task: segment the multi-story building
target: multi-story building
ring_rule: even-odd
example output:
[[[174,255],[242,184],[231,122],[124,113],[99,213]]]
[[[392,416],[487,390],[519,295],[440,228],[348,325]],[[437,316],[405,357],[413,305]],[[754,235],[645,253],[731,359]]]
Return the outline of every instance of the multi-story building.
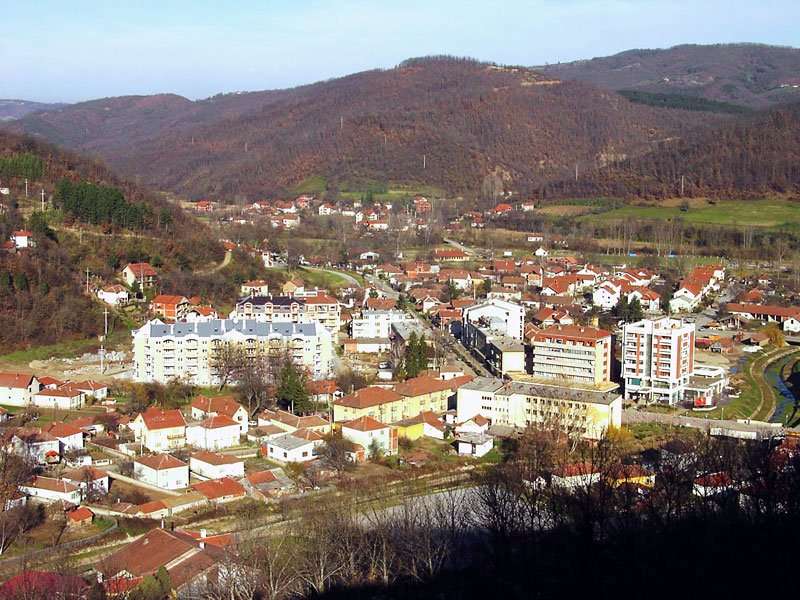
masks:
[[[373,338],[389,338],[391,325],[395,323],[410,322],[414,322],[416,317],[401,310],[387,309],[368,309],[363,310],[360,317],[353,318],[351,325],[352,329],[352,338],[357,339]]]
[[[504,382],[493,378],[479,377],[459,388],[457,399],[457,422],[463,422],[480,414],[490,420],[492,424],[524,429],[530,426],[560,429],[571,435],[589,439],[601,439],[609,429],[621,427],[622,398],[613,384],[599,388],[571,387],[519,381]]]
[[[535,378],[568,380],[583,384],[594,385],[610,381],[612,345],[610,332],[598,328],[573,325],[553,326],[536,332],[531,338],[531,367],[530,372]]]
[[[279,357],[287,354],[297,365],[307,369],[312,379],[322,379],[328,377],[332,368],[333,348],[331,332],[318,323],[270,323],[253,320],[215,319],[203,322],[165,324],[158,321],[151,321],[133,333],[134,361],[134,376],[137,381],[165,383],[174,379],[184,380],[195,385],[207,386],[219,384],[220,379],[213,366],[216,347],[226,344],[241,345],[250,356]]]
[[[498,375],[505,375],[512,372],[524,372],[525,363],[524,348],[522,343],[525,311],[524,307],[515,303],[497,299],[492,299],[463,309],[463,318],[462,343],[482,360],[492,372]]]
[[[515,303],[497,299],[494,299],[465,308],[463,312],[463,320],[466,331],[468,324],[487,328],[496,333],[518,340],[523,340],[523,334],[525,311],[524,307]]]
[[[667,317],[657,319],[648,319],[625,325],[622,343],[622,375],[625,385],[625,399],[642,400],[646,402],[662,402],[672,405],[684,400],[685,389],[694,371],[694,355],[695,325]]]
[[[341,313],[338,301],[333,297],[326,294],[317,294],[312,296],[300,297],[296,295],[262,296],[249,296],[238,301],[230,317],[240,319],[250,319],[267,323],[302,323],[319,322],[332,333],[337,332],[341,325]]]

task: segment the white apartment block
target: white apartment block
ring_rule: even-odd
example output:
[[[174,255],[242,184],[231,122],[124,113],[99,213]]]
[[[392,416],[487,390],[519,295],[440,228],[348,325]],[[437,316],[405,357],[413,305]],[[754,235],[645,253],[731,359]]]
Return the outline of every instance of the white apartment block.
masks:
[[[523,306],[515,303],[497,299],[491,299],[463,310],[463,325],[472,324],[487,328],[496,333],[518,340],[523,340],[525,310]]]
[[[179,379],[200,386],[218,385],[219,378],[212,368],[215,347],[227,343],[244,346],[248,354],[279,357],[287,353],[297,365],[307,368],[313,379],[326,379],[332,370],[333,354],[332,335],[325,327],[317,323],[266,323],[253,320],[215,319],[204,322],[166,324],[156,320],[151,321],[133,332],[134,364],[134,376],[137,381],[165,383],[173,379]]]
[[[283,295],[269,296],[261,296],[255,295],[240,299],[230,315],[231,318],[253,320],[268,323],[301,323],[318,322],[327,328],[330,333],[337,333],[341,325],[341,310],[337,299],[329,295],[316,292],[303,297]]]
[[[622,343],[622,374],[625,384],[625,400],[643,400],[647,402],[660,402],[673,405],[684,400],[685,389],[694,371],[694,357],[695,325],[667,317],[656,319],[647,319],[634,323],[625,325]]]
[[[595,385],[610,381],[612,345],[610,332],[598,328],[573,325],[566,326],[552,326],[536,333],[531,339],[532,355],[530,372],[535,378],[563,380],[588,385]]]
[[[590,389],[517,381],[504,382],[500,379],[477,377],[472,381],[460,387],[457,394],[457,422],[463,422],[480,415],[490,420],[492,424],[523,429],[530,426],[563,430],[572,435],[588,439],[601,439],[610,428],[621,427],[622,399],[615,386],[608,389]]]
[[[355,339],[376,338],[388,338],[393,324],[398,323],[415,321],[415,317],[401,310],[393,310],[369,309],[362,311],[361,316],[353,319],[351,324],[352,330],[351,337]]]

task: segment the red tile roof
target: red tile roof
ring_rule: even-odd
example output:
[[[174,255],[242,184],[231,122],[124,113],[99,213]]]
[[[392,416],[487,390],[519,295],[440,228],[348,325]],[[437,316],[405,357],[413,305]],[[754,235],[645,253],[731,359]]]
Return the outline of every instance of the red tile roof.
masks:
[[[135,461],[148,467],[155,470],[160,470],[176,468],[187,467],[187,464],[168,454],[155,454],[153,455],[147,455],[136,458]]]
[[[268,470],[253,473],[247,474],[247,480],[253,485],[257,486],[265,483],[269,483],[278,480],[274,473]]]
[[[595,342],[604,338],[610,337],[611,333],[602,329],[591,327],[575,325],[560,325],[549,327],[539,331],[532,336],[534,340],[558,339],[570,341],[585,342]]]
[[[0,374],[0,387],[17,388],[27,388],[33,378],[33,374],[23,373],[16,373],[4,372]]]
[[[187,424],[179,409],[163,410],[156,407],[150,407],[141,414],[141,415],[148,430],[155,430],[179,427],[183,427]]]
[[[403,397],[395,391],[374,386],[370,386],[356,391],[335,401],[333,404],[353,408],[366,408],[396,401]]]
[[[228,497],[243,497],[246,493],[244,487],[236,481],[226,476],[225,478],[210,480],[197,483],[192,485],[191,488],[203,495],[210,500]]]
[[[369,416],[363,416],[359,418],[351,421],[342,423],[342,428],[352,429],[360,431],[370,431],[388,428],[388,426]]]
[[[75,435],[83,435],[82,430],[72,424],[59,422],[54,422],[46,427],[45,431],[56,438],[63,438]]]
[[[80,522],[92,518],[94,514],[89,508],[85,507],[79,507],[67,513],[67,518],[74,522]]]
[[[208,418],[201,422],[199,425],[205,429],[215,429],[233,426],[239,427],[239,423],[231,418],[224,415],[216,415]]]
[[[394,390],[402,396],[413,397],[452,389],[450,383],[446,381],[426,375],[422,375],[405,381],[394,386]]]
[[[207,451],[199,451],[192,454],[190,458],[209,464],[218,466],[221,465],[243,463],[243,459],[238,457],[226,454]]]
[[[157,276],[157,271],[148,263],[129,263],[126,267],[126,269],[130,269],[134,274],[136,278],[147,277],[153,277]]]
[[[191,403],[191,407],[202,411],[205,413],[215,413],[219,415],[223,415],[232,418],[234,414],[243,407],[231,396],[223,396],[210,398],[201,395],[195,398]]]

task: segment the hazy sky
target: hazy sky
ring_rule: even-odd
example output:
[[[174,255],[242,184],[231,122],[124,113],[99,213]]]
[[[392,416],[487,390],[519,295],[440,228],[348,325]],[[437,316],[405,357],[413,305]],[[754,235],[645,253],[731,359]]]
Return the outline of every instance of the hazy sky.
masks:
[[[258,0],[160,0],[0,0],[0,98],[19,98],[46,101],[74,101],[114,95],[173,92],[197,99],[220,92],[288,87],[377,67],[390,67],[409,57],[436,54],[453,54],[506,63],[530,65],[601,56],[632,48],[666,47],[680,43],[755,42],[800,46],[800,0],[480,0]]]

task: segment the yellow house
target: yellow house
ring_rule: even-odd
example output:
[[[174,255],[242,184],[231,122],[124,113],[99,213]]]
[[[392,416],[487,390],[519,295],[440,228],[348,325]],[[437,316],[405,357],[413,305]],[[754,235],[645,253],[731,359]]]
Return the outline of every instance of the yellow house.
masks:
[[[655,474],[639,465],[635,464],[621,464],[611,468],[608,475],[610,483],[615,487],[625,484],[634,484],[646,487],[652,487],[655,483]]]
[[[398,437],[405,438],[414,441],[422,437],[430,437],[442,440],[445,438],[445,425],[435,412],[423,412],[413,417],[394,423],[393,426],[397,429]]]
[[[439,415],[447,411],[449,398],[457,388],[471,380],[472,376],[463,376],[444,381],[428,375],[423,375],[395,385],[394,389],[390,389],[373,386],[359,390],[334,402],[334,420],[338,422],[368,416],[386,424],[393,423],[414,417],[427,411]]]

